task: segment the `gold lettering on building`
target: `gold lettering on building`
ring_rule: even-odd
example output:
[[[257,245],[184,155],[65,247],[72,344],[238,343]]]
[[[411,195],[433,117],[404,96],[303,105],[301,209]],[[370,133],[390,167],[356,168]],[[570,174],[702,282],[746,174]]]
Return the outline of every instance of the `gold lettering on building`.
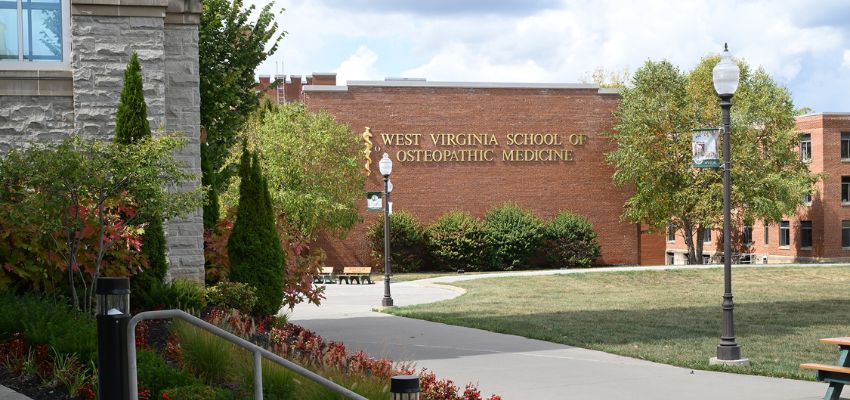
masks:
[[[482,162],[493,162],[500,149],[501,161],[510,162],[526,162],[547,163],[570,162],[575,161],[574,147],[586,145],[588,135],[580,133],[510,133],[503,136],[506,148],[492,149],[500,146],[498,135],[487,133],[385,133],[380,135],[385,147],[393,148],[397,162],[451,163]]]

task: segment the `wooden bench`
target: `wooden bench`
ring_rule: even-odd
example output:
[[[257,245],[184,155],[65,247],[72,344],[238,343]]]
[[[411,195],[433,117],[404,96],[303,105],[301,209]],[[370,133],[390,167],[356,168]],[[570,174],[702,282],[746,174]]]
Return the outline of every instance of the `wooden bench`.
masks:
[[[817,380],[829,383],[829,386],[823,400],[839,400],[844,385],[850,385],[850,337],[840,337],[838,338],[827,338],[819,340],[822,342],[839,346],[839,357],[837,365],[833,365],[809,363],[800,365],[801,368],[815,370],[817,373]]]
[[[336,279],[334,274],[333,267],[322,267],[320,275],[314,275],[314,283],[321,284],[336,283]]]
[[[373,284],[371,277],[371,267],[343,267],[343,273],[338,276],[340,285],[343,280],[349,285],[352,281],[356,280],[358,284],[362,284],[364,281],[370,283],[368,284]]]

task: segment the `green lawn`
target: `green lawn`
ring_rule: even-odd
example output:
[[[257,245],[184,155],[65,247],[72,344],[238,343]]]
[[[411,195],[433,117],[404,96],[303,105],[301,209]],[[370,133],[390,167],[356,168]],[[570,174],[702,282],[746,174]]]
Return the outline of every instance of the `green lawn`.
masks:
[[[800,267],[794,268],[737,268],[733,270],[736,334],[744,357],[751,359],[752,367],[732,369],[708,366],[708,359],[715,354],[719,339],[723,282],[722,269],[573,274],[554,276],[483,279],[456,283],[467,290],[466,294],[448,301],[389,310],[392,314],[517,335],[697,369],[713,369],[812,380],[814,375],[797,367],[802,362],[836,363],[838,354],[837,347],[818,343],[820,337],[850,336],[850,267]]]

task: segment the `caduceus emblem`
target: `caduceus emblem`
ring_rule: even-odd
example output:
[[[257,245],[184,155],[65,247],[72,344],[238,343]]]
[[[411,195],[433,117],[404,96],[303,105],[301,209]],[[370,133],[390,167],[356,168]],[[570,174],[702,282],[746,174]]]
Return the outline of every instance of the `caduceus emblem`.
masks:
[[[365,172],[367,176],[370,174],[371,159],[372,147],[372,143],[371,139],[373,135],[372,135],[369,127],[365,127],[365,131],[363,132],[362,136],[364,143],[364,148],[363,152],[365,160]]]

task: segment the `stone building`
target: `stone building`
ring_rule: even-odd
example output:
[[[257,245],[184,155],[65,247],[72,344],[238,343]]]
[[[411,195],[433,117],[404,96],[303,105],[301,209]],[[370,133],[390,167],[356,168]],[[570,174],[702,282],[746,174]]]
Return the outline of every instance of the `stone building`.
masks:
[[[144,93],[148,108],[148,117],[152,128],[185,134],[189,143],[177,156],[193,171],[200,174],[199,142],[200,132],[198,56],[198,27],[201,9],[200,0],[43,0],[36,2],[20,0],[0,0],[0,113],[0,152],[35,142],[55,141],[72,134],[112,140],[119,96],[123,85],[123,74],[132,52],[137,52],[142,69]],[[204,279],[202,210],[198,211],[185,219],[167,221],[166,232],[170,267],[169,278]]]

